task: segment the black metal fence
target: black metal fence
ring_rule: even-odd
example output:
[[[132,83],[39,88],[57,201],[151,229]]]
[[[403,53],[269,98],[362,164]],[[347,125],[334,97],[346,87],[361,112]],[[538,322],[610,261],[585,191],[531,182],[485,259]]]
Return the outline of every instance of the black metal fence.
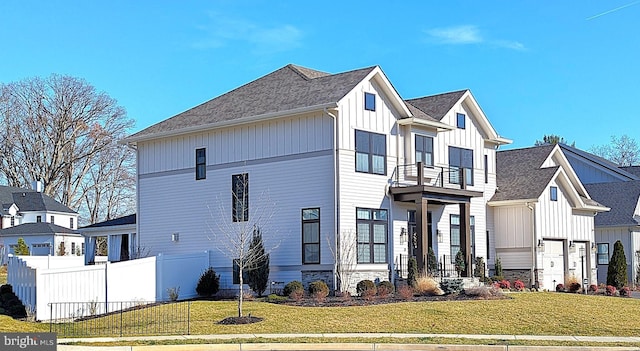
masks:
[[[456,267],[455,262],[455,256],[444,255],[432,262],[429,259],[429,257],[425,257],[425,267],[424,271],[432,277],[447,278],[457,278],[463,276],[463,272]],[[396,263],[396,273],[398,277],[406,278],[408,273],[408,263],[409,255],[399,255],[399,259]],[[473,265],[469,265],[466,261],[464,266],[467,267],[473,276],[484,279],[486,275],[485,269],[481,269],[482,272],[476,272],[475,260],[472,258]]]
[[[161,335],[190,335],[190,301],[169,302],[127,301],[125,302],[66,302],[49,304],[51,316],[50,325],[50,332],[55,332],[60,337],[112,336]]]

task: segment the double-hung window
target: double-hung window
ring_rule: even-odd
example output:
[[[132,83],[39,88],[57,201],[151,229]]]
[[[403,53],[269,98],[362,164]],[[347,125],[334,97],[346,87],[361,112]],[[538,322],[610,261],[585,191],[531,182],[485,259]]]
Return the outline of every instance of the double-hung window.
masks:
[[[415,135],[415,159],[416,163],[418,162],[422,162],[424,166],[433,166],[433,138],[425,136],[419,135]]]
[[[232,176],[232,216],[233,222],[243,222],[249,220],[249,180],[247,172],[242,174],[237,174]]]
[[[374,133],[358,130],[355,131],[356,155],[356,171],[360,172],[384,175],[386,174],[386,135]]]
[[[309,209],[302,209],[302,258],[303,264],[320,264],[320,208],[311,208]]]
[[[597,262],[600,266],[600,264],[605,265],[609,264],[609,244],[607,243],[598,243],[597,246]]]
[[[462,177],[463,171],[466,181],[466,185],[473,186],[473,150],[449,146],[449,165],[450,169],[449,176],[449,182],[452,184],[462,184]]]
[[[356,208],[357,242],[357,263],[387,263],[387,227],[388,225],[387,210],[381,209],[376,209]]]
[[[206,148],[198,148],[200,149],[196,149],[196,153],[195,158],[196,165],[195,174],[196,180],[206,179]]]
[[[558,188],[554,186],[551,186],[550,189],[550,200],[553,201],[557,201],[558,199]]]

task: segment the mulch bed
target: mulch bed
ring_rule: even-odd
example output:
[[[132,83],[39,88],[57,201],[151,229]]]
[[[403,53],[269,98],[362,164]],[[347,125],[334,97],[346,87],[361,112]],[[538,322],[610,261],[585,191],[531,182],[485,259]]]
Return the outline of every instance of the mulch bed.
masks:
[[[218,322],[217,324],[226,325],[231,325],[248,324],[255,323],[259,322],[263,320],[263,318],[250,316],[245,316],[241,317],[228,317]]]
[[[432,296],[415,296],[411,299],[407,299],[397,296],[390,295],[385,297],[376,296],[368,299],[356,296],[349,298],[329,296],[322,300],[318,300],[313,298],[305,298],[298,301],[290,299],[273,303],[284,304],[289,306],[312,307],[339,307],[362,306],[407,302],[449,301],[485,300],[491,300],[508,299],[511,297],[505,296],[496,296],[486,297],[470,296],[463,294],[450,294],[452,295]]]

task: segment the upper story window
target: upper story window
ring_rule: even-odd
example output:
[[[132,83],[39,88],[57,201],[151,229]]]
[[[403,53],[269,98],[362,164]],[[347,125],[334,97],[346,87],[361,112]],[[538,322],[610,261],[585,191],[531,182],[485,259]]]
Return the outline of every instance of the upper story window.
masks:
[[[70,218],[70,224],[69,228],[72,229],[74,229],[74,218]]]
[[[357,240],[357,263],[387,263],[387,210],[381,209],[374,209],[356,208]]]
[[[11,216],[10,222],[10,226],[13,226],[11,227],[15,226],[15,217],[13,216]]]
[[[249,182],[247,172],[242,174],[237,174],[232,176],[232,218],[233,222],[243,222],[249,220]]]
[[[557,187],[553,186],[551,186],[550,189],[550,200],[553,201],[557,201],[558,199],[558,191]]]
[[[466,185],[473,186],[473,150],[460,148],[449,146],[449,165],[450,169],[449,174],[449,182],[452,184],[461,184],[463,173],[466,180]]]
[[[54,221],[54,216],[52,216],[54,215],[50,216],[50,223],[52,224],[56,223]]]
[[[365,110],[371,111],[375,111],[376,109],[376,95],[374,94],[365,92],[364,94],[364,98]]]
[[[42,216],[38,215],[37,217],[36,215],[36,222],[38,223],[42,222]]]
[[[356,171],[360,172],[386,175],[386,136],[381,134],[374,133],[357,130],[355,132],[356,154]]]
[[[465,129],[465,126],[466,118],[465,114],[459,113],[457,113],[456,116],[456,124],[457,128],[461,129]]]
[[[484,155],[484,178],[485,184],[488,183],[488,166],[489,168],[488,161],[488,155]]]
[[[609,264],[609,244],[607,243],[598,243],[597,246],[597,263],[600,264],[605,264],[603,265]]]
[[[416,163],[421,162],[427,166],[433,166],[434,162],[433,161],[433,138],[425,136],[419,135],[415,135],[415,156]]]
[[[200,149],[196,149],[195,160],[196,164],[195,173],[196,180],[206,179],[206,148],[198,148]]]
[[[302,209],[302,264],[320,264],[320,208],[311,208],[309,209]]]

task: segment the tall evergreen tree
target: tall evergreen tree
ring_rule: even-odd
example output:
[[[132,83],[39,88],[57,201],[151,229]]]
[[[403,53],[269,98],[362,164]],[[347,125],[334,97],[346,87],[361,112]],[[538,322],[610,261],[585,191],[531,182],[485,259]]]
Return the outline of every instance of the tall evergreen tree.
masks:
[[[261,233],[259,227],[254,227],[252,240],[248,251],[254,254],[256,258],[248,268],[248,284],[250,288],[260,296],[262,296],[268,285],[269,273],[270,273],[269,264],[269,254],[265,252]]]
[[[614,245],[614,250],[608,266],[607,277],[607,285],[611,285],[619,289],[627,285],[627,267],[626,258],[623,245],[619,239]]]
[[[436,274],[438,269],[438,265],[436,257],[434,251],[432,247],[428,247],[427,264],[427,273],[432,276]]]

